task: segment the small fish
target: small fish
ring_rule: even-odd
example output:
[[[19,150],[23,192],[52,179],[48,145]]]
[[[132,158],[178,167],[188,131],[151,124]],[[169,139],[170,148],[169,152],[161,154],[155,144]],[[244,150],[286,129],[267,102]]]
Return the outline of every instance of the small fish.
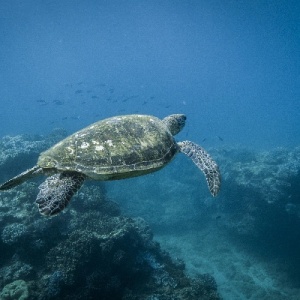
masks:
[[[224,141],[222,137],[218,136],[217,136],[220,141]]]
[[[62,120],[64,120],[68,119],[68,117],[63,117]]]
[[[57,100],[53,100],[53,103],[57,105],[62,105],[65,103],[63,101],[56,99]]]
[[[204,142],[208,139],[206,138],[205,138],[201,141]]]

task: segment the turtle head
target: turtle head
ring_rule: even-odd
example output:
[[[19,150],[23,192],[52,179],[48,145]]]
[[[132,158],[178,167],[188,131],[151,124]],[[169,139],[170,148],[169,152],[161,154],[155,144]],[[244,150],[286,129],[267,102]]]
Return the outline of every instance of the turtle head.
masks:
[[[184,114],[173,114],[166,117],[162,120],[163,122],[168,128],[172,135],[175,135],[180,132],[185,125],[186,117]]]

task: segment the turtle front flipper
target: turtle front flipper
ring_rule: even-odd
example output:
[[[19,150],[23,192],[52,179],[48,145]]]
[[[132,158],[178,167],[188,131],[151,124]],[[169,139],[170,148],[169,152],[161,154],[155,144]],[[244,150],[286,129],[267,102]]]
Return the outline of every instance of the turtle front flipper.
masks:
[[[190,141],[185,141],[177,143],[181,152],[185,154],[192,159],[192,160],[197,166],[204,174],[210,191],[213,196],[216,196],[220,190],[221,180],[220,172],[217,164],[203,148],[196,144]]]
[[[46,216],[50,216],[55,215],[62,211],[66,207],[70,201],[73,195],[79,190],[83,183],[86,177],[82,174],[75,172],[63,172],[51,176],[46,179],[39,187],[40,191],[37,197],[36,202],[38,206],[40,213]]]
[[[0,186],[0,190],[8,190],[16,186],[17,186],[31,178],[35,177],[43,173],[43,169],[36,165],[32,168],[25,171],[18,175],[7,181],[1,185]]]

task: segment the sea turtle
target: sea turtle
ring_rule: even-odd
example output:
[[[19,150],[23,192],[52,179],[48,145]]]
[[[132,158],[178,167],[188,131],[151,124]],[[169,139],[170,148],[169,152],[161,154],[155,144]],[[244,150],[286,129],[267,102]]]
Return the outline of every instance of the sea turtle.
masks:
[[[49,216],[57,214],[65,208],[73,196],[82,185],[85,179],[104,180],[114,180],[144,175],[159,170],[168,164],[178,152],[186,154],[204,174],[210,191],[214,197],[218,194],[220,187],[220,173],[217,165],[203,148],[191,141],[175,142],[174,136],[185,126],[186,116],[182,114],[173,114],[161,120],[154,116],[134,114],[111,117],[97,122],[71,135],[44,152],[40,154],[36,165],[1,185],[0,190],[7,190],[20,184],[28,179],[42,174],[49,177],[39,186],[40,190],[36,200],[40,213],[44,215]]]

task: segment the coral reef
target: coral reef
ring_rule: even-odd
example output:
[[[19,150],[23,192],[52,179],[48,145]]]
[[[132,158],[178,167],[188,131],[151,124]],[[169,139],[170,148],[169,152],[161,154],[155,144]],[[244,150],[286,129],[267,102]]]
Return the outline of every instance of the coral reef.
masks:
[[[0,295],[0,299],[3,300],[24,300],[28,299],[29,295],[28,291],[28,287],[25,281],[23,280],[17,280],[7,285],[3,288],[3,289]]]
[[[248,235],[254,237],[268,235],[267,232],[279,230],[278,226],[284,227],[288,223],[292,222],[298,227],[300,214],[300,202],[298,197],[300,190],[298,183],[300,179],[300,146],[292,149],[277,148],[271,151],[257,152],[246,150],[231,149],[223,150],[220,156],[223,156],[222,160],[226,159],[227,163],[222,164],[224,179],[224,188],[222,196],[218,205],[219,211],[228,217],[223,218],[223,225],[241,235]]]
[[[1,236],[3,243],[8,244],[12,244],[20,242],[20,241],[25,239],[25,238],[28,233],[27,228],[24,224],[17,223],[13,223],[8,225],[3,229]]]
[[[158,299],[219,299],[214,281],[206,281],[202,279],[190,279],[184,273],[184,265],[173,262],[167,253],[164,253],[153,239],[152,232],[146,223],[140,218],[134,219],[122,216],[116,204],[110,201],[105,200],[105,189],[100,186],[84,187],[78,196],[73,199],[75,205],[61,216],[48,219],[43,219],[36,213],[24,215],[22,229],[18,223],[7,224],[2,231],[2,242],[0,248],[6,248],[8,253],[16,253],[12,259],[7,259],[0,271],[1,277],[0,284],[4,285],[13,279],[20,278],[29,282],[30,299],[100,299],[150,299],[154,297]],[[25,271],[16,274],[16,264]],[[13,228],[17,228],[15,236],[10,233]],[[6,215],[13,214],[11,209]],[[22,235],[26,235],[26,239],[21,239]],[[26,189],[26,184],[22,187]]]
[[[182,168],[183,161],[179,158],[171,165],[155,175],[138,178],[115,183],[86,182],[72,200],[72,204],[61,215],[51,218],[41,217],[35,204],[38,182],[33,181],[25,183],[16,188],[0,194],[0,290],[19,280],[25,281],[28,291],[29,299],[38,300],[55,299],[160,299],[219,299],[215,280],[208,274],[200,275],[192,279],[185,275],[185,268],[182,262],[172,260],[153,239],[153,234],[148,225],[140,216],[150,221],[152,229],[166,233],[169,229],[178,234],[180,231],[201,228],[212,224],[222,231],[240,242],[255,247],[255,253],[271,253],[276,257],[283,257],[285,268],[290,270],[294,278],[300,277],[299,272],[292,267],[300,262],[299,255],[300,197],[300,147],[291,149],[280,148],[266,152],[258,152],[235,148],[221,149],[217,151],[209,150],[219,163],[223,177],[221,195],[212,200],[207,193],[205,185],[199,178],[198,170],[191,164]],[[16,174],[35,163],[39,152],[50,146],[64,135],[59,131],[46,138],[22,136],[3,138],[0,142],[0,178],[6,179]],[[123,212],[127,210],[132,217],[121,215],[119,204]],[[113,203],[110,198],[118,200],[120,204]]]
[[[260,197],[270,204],[281,200],[285,197],[287,193],[293,193],[293,188],[292,184],[299,175],[300,169],[300,147],[297,147],[291,150],[283,148],[278,148],[268,152],[252,153],[252,155],[245,155],[244,159],[248,157],[247,161],[240,160],[240,161],[235,160],[228,169],[227,173],[230,174],[231,180],[235,180],[235,185],[257,191]]]
[[[161,250],[159,244],[153,240],[153,234],[146,222],[140,218],[132,218],[122,215],[117,204],[107,199],[105,185],[101,183],[86,183],[72,200],[72,205],[58,216],[50,218],[41,217],[34,202],[36,194],[38,183],[34,181],[25,183],[17,188],[0,194],[0,249],[1,253],[0,262],[0,285],[4,299],[29,299],[37,300],[58,299],[124,299],[128,300],[137,299],[208,299],[219,299],[215,282],[211,277],[205,275],[192,279],[185,274],[185,268],[183,262],[174,262],[167,253]],[[28,149],[29,156],[37,150],[46,145],[42,140],[31,153]],[[9,166],[10,160],[2,160],[1,171]],[[20,149],[18,154],[13,154],[14,158],[28,155]]]

